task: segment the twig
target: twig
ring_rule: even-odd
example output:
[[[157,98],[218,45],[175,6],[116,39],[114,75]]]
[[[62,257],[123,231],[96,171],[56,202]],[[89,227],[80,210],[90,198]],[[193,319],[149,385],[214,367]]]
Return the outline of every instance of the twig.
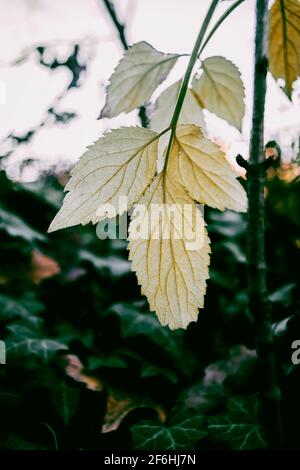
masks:
[[[104,4],[117,31],[119,36],[120,41],[125,51],[129,49],[129,44],[126,37],[125,29],[125,25],[120,22],[118,18],[113,4],[112,1],[108,0],[103,0]],[[139,109],[139,116],[141,123],[142,127],[146,127],[148,126],[148,122],[147,111],[145,106],[141,106]]]
[[[120,40],[124,49],[128,51],[129,47],[125,34],[125,25],[121,24],[117,17],[114,7],[111,1],[109,0],[103,0],[107,10],[118,32]]]
[[[249,306],[256,325],[256,345],[260,372],[261,398],[263,407],[262,420],[270,442],[271,447],[279,447],[281,443],[280,391],[277,385],[275,360],[270,308],[266,298],[267,293],[265,253],[264,224],[264,196],[265,176],[264,127],[264,116],[266,85],[266,76],[268,63],[267,54],[268,8],[268,0],[257,0],[256,7],[255,67],[252,129],[250,147],[250,157],[248,167],[248,198],[249,202],[248,223],[248,274]]]

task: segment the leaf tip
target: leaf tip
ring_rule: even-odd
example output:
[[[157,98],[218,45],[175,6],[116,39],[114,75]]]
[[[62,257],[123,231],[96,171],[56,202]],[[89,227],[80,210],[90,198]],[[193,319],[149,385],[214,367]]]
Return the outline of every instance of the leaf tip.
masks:
[[[101,110],[99,115],[97,119],[98,120],[105,118],[109,118],[110,116],[109,117],[109,112],[108,112],[106,104],[105,105]]]
[[[47,233],[51,233],[62,229],[67,227],[67,225],[61,221],[60,212],[61,211],[59,211],[52,221],[47,231]]]
[[[51,233],[55,231],[59,230],[59,228],[57,228],[55,222],[55,218],[51,223],[47,230],[47,233]]]

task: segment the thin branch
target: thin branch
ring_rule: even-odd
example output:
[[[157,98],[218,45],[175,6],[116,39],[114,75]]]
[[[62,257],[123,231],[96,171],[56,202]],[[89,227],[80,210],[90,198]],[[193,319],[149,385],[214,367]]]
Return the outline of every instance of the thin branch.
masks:
[[[125,33],[125,25],[122,24],[118,19],[115,10],[114,6],[110,0],[103,0],[103,1],[110,16],[118,32],[120,41],[124,49],[127,50],[129,49],[129,45],[126,38]]]
[[[121,23],[117,16],[113,3],[109,0],[103,0],[104,4],[117,31],[119,36],[119,39],[125,51],[129,50],[129,44],[126,37],[126,30],[125,25]],[[146,127],[148,126],[148,122],[147,111],[145,106],[141,106],[139,109],[139,116],[141,123],[142,127]]]
[[[263,407],[262,419],[272,448],[280,446],[281,440],[280,391],[277,385],[274,349],[270,307],[266,299],[267,293],[265,251],[265,218],[264,197],[265,175],[264,128],[264,118],[266,87],[266,77],[268,64],[267,53],[268,11],[268,0],[257,0],[256,7],[255,65],[252,127],[250,147],[250,156],[247,173],[248,179],[248,199],[249,203],[248,220],[248,276],[249,306],[256,325],[256,344],[260,373],[261,395]]]

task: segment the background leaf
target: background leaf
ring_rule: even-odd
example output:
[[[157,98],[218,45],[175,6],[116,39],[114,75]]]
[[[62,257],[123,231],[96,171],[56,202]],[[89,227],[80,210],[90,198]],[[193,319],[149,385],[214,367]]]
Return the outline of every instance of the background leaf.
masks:
[[[105,105],[100,116],[102,118],[106,117],[110,118],[117,115],[122,112],[128,112],[143,104],[149,99],[156,88],[167,76],[177,60],[178,54],[166,54],[159,52],[146,42],[140,42],[135,44],[127,51],[112,75],[107,91],[107,97]]]
[[[42,234],[34,230],[20,218],[16,215],[0,207],[0,231],[4,231],[9,235],[13,237],[20,237],[24,239],[29,242],[38,241],[45,241],[46,237]]]
[[[188,418],[181,422],[171,425],[163,425],[145,424],[137,425],[132,428],[133,441],[135,449],[156,450],[178,450],[182,449],[186,450],[193,449],[196,442],[207,435],[205,428],[203,416],[196,416],[192,418]]]
[[[199,79],[194,77],[192,88],[199,100],[206,109],[216,114],[241,130],[243,117],[245,112],[244,97],[244,88],[240,73],[236,66],[228,60],[222,57],[217,56],[205,59],[202,63],[202,73]]]
[[[65,425],[67,426],[74,415],[76,411],[78,405],[79,397],[80,392],[78,386],[74,385],[68,384],[66,380],[62,380],[58,382],[52,394],[52,401],[55,408],[60,417],[62,418]]]
[[[291,99],[293,82],[300,76],[300,4],[299,0],[275,0],[270,12],[269,29],[269,69],[276,80],[280,78],[284,80],[284,84],[283,88],[287,96]]]
[[[247,450],[266,448],[267,444],[263,429],[257,421],[258,417],[258,401],[256,396],[250,397],[236,397],[228,399],[228,412],[229,413],[210,418],[209,423],[208,430],[211,437],[219,441],[223,440],[229,443],[232,449]]]
[[[181,85],[181,81],[178,81],[163,91],[157,99],[154,112],[150,122],[150,127],[154,130],[158,132],[168,127],[170,123],[175,107]],[[179,117],[178,124],[195,124],[202,128],[205,128],[205,120],[201,106],[197,99],[197,98],[192,89],[188,88],[186,96]]]

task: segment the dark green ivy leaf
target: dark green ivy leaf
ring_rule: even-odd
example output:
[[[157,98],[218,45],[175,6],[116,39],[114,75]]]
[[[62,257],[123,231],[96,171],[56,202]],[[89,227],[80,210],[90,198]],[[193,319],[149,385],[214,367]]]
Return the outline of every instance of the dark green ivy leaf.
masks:
[[[209,420],[208,430],[211,438],[218,441],[226,441],[233,450],[249,450],[266,448],[267,446],[263,428],[261,426],[258,422],[258,409],[259,403],[256,395],[248,397],[233,397],[228,400],[227,411],[228,412],[215,417],[211,417]]]
[[[79,260],[82,261],[87,262],[93,265],[95,269],[99,270],[100,272],[107,273],[113,277],[120,277],[129,274],[131,271],[131,266],[129,261],[115,256],[102,257],[94,255],[94,254],[85,250],[81,250],[79,253]]]
[[[30,314],[29,313],[26,307],[25,307],[18,301],[8,296],[0,294],[0,320],[2,320],[6,321],[16,317],[26,317]]]
[[[58,381],[57,386],[53,389],[52,398],[52,402],[58,414],[63,420],[64,424],[67,426],[74,415],[78,406],[80,390],[79,390],[78,386],[69,384],[64,380],[60,380],[62,381]]]
[[[8,437],[6,441],[0,443],[1,447],[4,447],[5,449],[14,450],[46,450],[47,448],[36,443],[31,442],[18,435],[11,433]]]
[[[6,341],[7,347],[6,349],[8,357],[10,355],[14,357],[24,357],[34,355],[40,358],[43,362],[48,363],[55,355],[59,350],[64,350],[68,349],[67,346],[55,340],[45,338],[41,339],[33,337],[19,336],[14,335],[9,337]],[[22,331],[25,333],[25,330]]]
[[[10,212],[9,212],[2,208],[0,208],[0,232],[3,231],[12,237],[18,237],[23,239],[27,241],[27,242],[44,241],[46,240],[46,237],[40,233],[34,230],[18,216]]]
[[[172,331],[162,326],[155,315],[149,312],[144,313],[144,305],[140,302],[134,302],[130,303],[118,303],[111,306],[108,313],[112,312],[120,318],[121,331],[123,338],[132,337],[138,335],[144,335],[148,337],[148,339],[168,352],[176,361],[177,366],[187,373],[192,370],[193,364],[190,360],[190,356],[186,350],[183,350],[182,343],[182,331]]]
[[[152,377],[161,376],[165,378],[174,384],[178,383],[178,378],[177,374],[173,372],[173,371],[166,368],[160,367],[154,364],[148,364],[150,363],[146,364],[143,364],[141,370],[141,377]]]
[[[88,369],[91,370],[95,370],[101,368],[107,368],[126,369],[128,366],[126,359],[117,355],[111,354],[111,355],[104,356],[106,355],[96,356],[98,357],[94,356],[88,358]]]
[[[206,437],[207,433],[204,426],[204,418],[201,416],[197,416],[189,418],[176,424],[170,425],[169,426],[165,425],[146,424],[136,425],[132,427],[132,432],[134,447],[138,449],[153,450],[176,450],[185,449],[183,450],[193,449],[197,441],[202,438]]]
[[[273,292],[268,296],[268,300],[273,303],[277,303],[282,304],[285,306],[287,306],[291,304],[293,294],[296,287],[296,283],[290,283],[284,285]]]

